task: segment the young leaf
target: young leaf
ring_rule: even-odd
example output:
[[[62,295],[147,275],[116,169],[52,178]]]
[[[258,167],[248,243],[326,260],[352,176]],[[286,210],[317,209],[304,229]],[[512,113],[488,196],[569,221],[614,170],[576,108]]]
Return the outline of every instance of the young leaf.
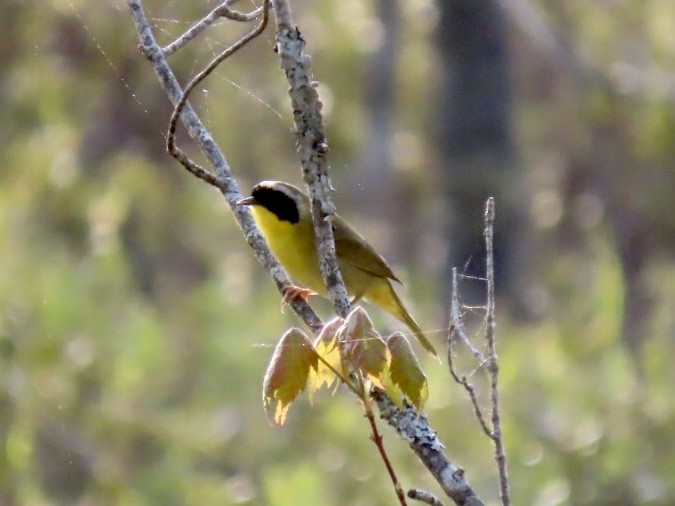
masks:
[[[389,337],[386,342],[388,348],[391,355],[391,361],[389,369],[390,379],[395,386],[418,408],[422,408],[428,397],[428,386],[426,377],[420,367],[416,357],[409,342],[403,334],[396,332]]]
[[[325,324],[314,343],[315,350],[319,357],[332,366],[335,370],[339,371],[341,367],[340,351],[338,345],[337,333],[344,321],[340,318],[335,318]],[[318,360],[316,369],[310,370],[308,385],[308,391],[310,402],[313,400],[313,394],[325,385],[328,389],[336,382],[338,378],[334,372],[323,361]]]
[[[271,422],[280,425],[284,424],[290,406],[300,392],[304,390],[307,383],[310,368],[316,370],[318,358],[312,344],[302,331],[296,328],[292,328],[286,332],[277,345],[266,372],[263,384],[263,402],[266,413]]]
[[[382,376],[388,364],[389,358],[386,344],[374,328],[372,323],[365,311],[357,306],[347,317],[339,333],[339,337],[342,354],[343,370],[356,369],[362,371],[377,385],[383,388],[382,381]]]

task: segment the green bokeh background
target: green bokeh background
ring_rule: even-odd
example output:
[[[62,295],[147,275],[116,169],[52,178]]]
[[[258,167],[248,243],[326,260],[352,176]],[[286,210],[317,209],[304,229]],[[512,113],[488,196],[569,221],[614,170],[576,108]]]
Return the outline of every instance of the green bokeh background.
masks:
[[[170,110],[149,66],[138,54],[136,33],[124,2],[4,0],[0,25],[0,296],[0,505],[194,505],[216,504],[385,505],[396,501],[356,400],[345,392],[319,395],[312,406],[303,398],[294,406],[285,427],[270,427],[261,406],[261,379],[277,338],[297,319],[279,311],[279,295],[255,261],[220,195],[181,170],[162,150]],[[549,75],[551,94],[537,94],[545,58],[525,52],[526,38],[513,26],[516,137],[522,160],[523,208],[536,214],[528,229],[530,239],[528,289],[536,318],[511,317],[507,295],[497,303],[504,429],[514,499],[516,504],[674,504],[675,498],[674,344],[675,270],[671,248],[674,210],[672,73],[675,60],[675,9],[671,0],[534,3],[549,24],[581,48],[595,70],[610,76],[627,53],[655,75],[636,91],[576,93],[564,71]],[[271,31],[217,70],[193,99],[245,189],[262,177],[299,181],[285,82],[272,49]],[[362,77],[371,49],[368,35],[377,24],[368,1],[294,1],[296,20],[308,42],[325,107],[335,184],[338,190],[357,178],[364,133]],[[616,155],[616,194],[641,206],[662,242],[642,275],[651,303],[643,318],[645,338],[639,350],[627,348],[622,339],[624,277],[608,210],[600,209],[571,234],[562,224],[576,210],[566,202],[557,168],[562,157],[587,148],[589,130],[607,128],[607,144],[597,149]],[[397,146],[408,155],[400,171],[417,184],[420,216],[433,215],[440,196],[433,193],[434,146],[428,134],[434,111],[434,3],[427,0],[402,3],[404,28],[396,111]],[[496,474],[489,443],[479,430],[465,395],[451,381],[444,366],[422,357],[431,388],[427,412],[448,450],[483,498],[497,504]],[[430,334],[442,341],[447,283],[439,283],[438,265],[425,262],[424,248],[444,242],[423,226],[412,252],[388,251],[407,283],[406,298]],[[215,4],[154,0],[145,4],[158,35],[167,43]],[[243,30],[224,21],[171,60],[183,82]],[[403,442],[384,426],[385,441],[404,486],[437,487]],[[337,192],[340,210],[375,238],[389,234],[363,216],[368,202],[359,192]],[[471,333],[481,334],[480,310],[467,314]],[[466,221],[465,228],[480,237],[482,223]],[[375,311],[371,312],[379,325],[394,325]],[[479,388],[485,387],[481,370],[473,376]]]

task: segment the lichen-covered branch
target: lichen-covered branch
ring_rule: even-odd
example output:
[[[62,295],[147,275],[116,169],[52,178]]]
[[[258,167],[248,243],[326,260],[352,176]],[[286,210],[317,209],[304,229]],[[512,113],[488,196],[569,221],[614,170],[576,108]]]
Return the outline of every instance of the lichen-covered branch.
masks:
[[[444,446],[438,438],[435,431],[431,428],[425,415],[419,413],[407,402],[402,409],[397,405],[379,388],[372,388],[371,395],[378,406],[381,418],[391,425],[402,438],[408,442],[410,446],[450,498],[459,506],[480,506],[484,504],[466,481],[464,470],[453,463],[447,458],[443,451]]]
[[[276,50],[280,58],[282,68],[290,85],[289,94],[292,104],[297,144],[304,178],[312,204],[312,212],[316,234],[317,248],[321,272],[337,314],[345,318],[351,309],[347,292],[337,262],[331,219],[335,209],[330,199],[331,187],[328,172],[328,146],[324,130],[321,112],[322,105],[316,89],[318,84],[313,79],[311,68],[311,57],[304,52],[305,43],[297,27],[293,26],[290,7],[287,0],[273,0],[277,25]]]

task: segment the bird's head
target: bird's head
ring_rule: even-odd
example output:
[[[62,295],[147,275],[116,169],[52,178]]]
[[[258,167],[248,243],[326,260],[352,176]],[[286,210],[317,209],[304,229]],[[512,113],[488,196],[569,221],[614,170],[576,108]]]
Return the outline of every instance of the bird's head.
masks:
[[[279,181],[262,181],[254,186],[250,197],[240,200],[236,205],[242,205],[261,206],[274,215],[281,221],[287,221],[292,224],[297,224],[300,220],[311,219],[309,197],[296,187],[288,183]]]

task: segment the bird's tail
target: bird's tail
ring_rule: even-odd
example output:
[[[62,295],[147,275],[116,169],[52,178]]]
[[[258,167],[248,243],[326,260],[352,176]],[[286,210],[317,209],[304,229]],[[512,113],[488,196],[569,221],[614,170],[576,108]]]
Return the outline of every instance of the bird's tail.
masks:
[[[429,352],[437,358],[439,358],[435,349],[418,324],[406,309],[396,293],[391,283],[387,280],[381,280],[381,285],[375,290],[369,290],[369,299],[378,304],[385,310],[407,325],[422,346]]]
[[[439,358],[436,350],[417,323],[408,312],[405,307],[399,301],[400,314],[393,314],[406,324],[413,333],[421,345],[436,358]]]

